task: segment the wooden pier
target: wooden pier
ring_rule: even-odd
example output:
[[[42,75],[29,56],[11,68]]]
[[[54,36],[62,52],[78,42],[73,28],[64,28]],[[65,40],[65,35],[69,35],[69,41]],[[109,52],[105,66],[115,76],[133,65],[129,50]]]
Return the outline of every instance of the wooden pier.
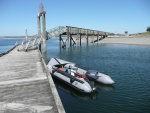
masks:
[[[46,40],[48,40],[55,37],[59,37],[60,47],[65,47],[67,42],[69,42],[69,45],[70,47],[76,44],[76,42],[74,38],[72,37],[75,36],[76,36],[76,39],[79,40],[80,45],[81,47],[81,42],[84,36],[85,40],[86,38],[87,46],[90,38],[91,39],[92,37],[92,41],[90,42],[94,43],[99,41],[103,39],[109,35],[111,33],[102,31],[88,29],[76,27],[68,26],[60,26],[50,30],[46,31],[46,11],[44,11],[44,7],[43,4],[40,4],[40,12],[37,16],[37,24],[38,28],[37,26],[38,33],[37,37],[38,37],[42,38],[43,46],[43,51],[45,52],[47,51],[46,46]],[[62,37],[62,36],[66,36],[67,38],[68,39],[64,41]],[[42,16],[42,33],[41,30],[41,24],[40,19]],[[41,48],[41,45],[39,45],[39,48]],[[63,45],[61,44],[62,42],[63,44]],[[95,39],[96,36],[96,41]]]
[[[65,111],[54,84],[52,79],[42,58],[41,57],[39,50],[34,50],[26,52],[22,51],[18,52],[16,48],[6,55],[0,57],[0,113],[65,113]]]
[[[90,42],[94,43],[99,41],[103,39],[109,35],[111,33],[102,31],[88,29],[75,27],[69,26],[61,26],[57,27],[48,31],[47,32],[47,40],[51,39],[52,38],[59,37],[60,47],[62,42],[64,47],[68,41],[70,47],[76,44],[76,40],[78,40],[81,47],[81,43],[83,39],[85,39],[87,44],[89,43],[89,39],[90,41]],[[67,37],[67,40],[63,40],[62,36],[65,37]],[[75,37],[77,38],[72,38]]]

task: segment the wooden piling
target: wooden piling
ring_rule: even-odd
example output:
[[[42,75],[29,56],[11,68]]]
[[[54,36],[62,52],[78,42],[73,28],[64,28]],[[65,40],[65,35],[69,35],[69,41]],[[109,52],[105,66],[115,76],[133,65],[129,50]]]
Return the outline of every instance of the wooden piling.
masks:
[[[46,12],[44,10],[42,13],[42,22],[43,34],[43,38],[42,36],[43,42],[43,51],[46,52],[47,51],[46,46],[46,25],[45,16]]]
[[[93,32],[92,43],[94,43],[94,30]]]
[[[99,35],[99,31],[97,34],[97,44],[98,42],[99,38],[98,40]]]
[[[38,37],[41,38],[41,29],[40,18],[38,14],[37,16],[37,20],[38,32]],[[39,45],[39,49],[41,52],[41,42]]]
[[[70,28],[71,27],[67,26],[67,31],[66,32],[67,38],[66,42],[67,42],[67,40],[70,45]],[[69,46],[69,47],[70,47],[71,46]]]
[[[72,34],[70,34],[70,48],[72,45]]]
[[[62,46],[61,45],[61,33],[59,36],[59,40],[60,50]]]
[[[80,30],[80,47],[81,45],[81,28]]]
[[[88,44],[88,29],[86,34],[87,36],[87,46]]]

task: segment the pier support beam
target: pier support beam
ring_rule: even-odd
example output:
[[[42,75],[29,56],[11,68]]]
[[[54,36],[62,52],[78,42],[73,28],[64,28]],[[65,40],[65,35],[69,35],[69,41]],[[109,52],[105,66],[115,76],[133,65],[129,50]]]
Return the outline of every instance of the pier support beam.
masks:
[[[73,38],[71,34],[71,39],[73,42],[73,46],[77,44],[76,43]]]
[[[88,44],[88,29],[86,34],[87,38],[86,37],[87,41],[87,46]]]
[[[87,35],[87,46],[88,44],[88,33]]]
[[[71,29],[68,25],[67,28],[67,38],[69,45],[70,48],[71,46]]]
[[[44,11],[44,7],[41,3],[40,6],[40,14],[39,12],[37,19],[38,17],[38,35],[43,37],[40,38],[42,38],[43,44],[43,52],[46,52],[47,51],[46,46],[46,24],[45,17],[46,11]],[[42,15],[42,36],[41,33],[41,29],[40,18]]]
[[[79,41],[81,47],[81,29],[79,29]]]
[[[40,18],[41,17],[37,16],[37,20],[38,30],[38,37],[41,38],[41,29]],[[39,49],[41,52],[41,42],[39,45]]]
[[[59,38],[60,48],[63,47],[61,48],[66,48],[66,42],[64,42],[64,41],[61,36],[62,36],[60,33]],[[63,42],[63,46],[62,44]],[[61,45],[62,45],[62,46],[61,47]]]
[[[94,30],[93,32],[92,43],[94,43]]]
[[[46,25],[45,16],[46,12],[44,10],[42,13],[42,22],[43,34],[43,38],[42,36],[43,42],[43,51],[46,52],[47,51],[46,46]]]
[[[59,41],[60,49],[62,47],[61,44],[61,33],[59,36]]]
[[[72,36],[71,33],[69,39],[70,37],[70,48],[72,45]]]
[[[80,34],[80,47],[81,45],[81,32]]]

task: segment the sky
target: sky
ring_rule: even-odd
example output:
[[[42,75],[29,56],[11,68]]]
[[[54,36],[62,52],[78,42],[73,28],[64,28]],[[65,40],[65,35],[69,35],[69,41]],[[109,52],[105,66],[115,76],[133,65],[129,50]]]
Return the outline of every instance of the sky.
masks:
[[[146,31],[146,28],[150,26],[150,0],[0,0],[0,36],[24,36],[25,34],[25,30],[27,27],[28,31],[28,35],[33,35],[37,34],[38,30],[37,29],[37,15],[40,11],[39,6],[41,3],[44,5],[44,9],[46,12],[46,30],[49,30],[56,27],[61,26],[70,26],[83,28],[102,31],[116,33],[124,34],[125,31],[128,31],[129,34],[137,33]]]

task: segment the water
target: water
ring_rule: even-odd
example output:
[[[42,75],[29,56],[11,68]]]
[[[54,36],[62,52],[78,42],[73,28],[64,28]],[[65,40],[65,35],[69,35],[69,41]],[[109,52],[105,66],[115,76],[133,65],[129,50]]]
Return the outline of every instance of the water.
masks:
[[[72,48],[60,49],[59,46],[58,39],[52,39],[47,42],[47,63],[51,57],[55,57],[69,61],[74,62],[82,67],[89,69],[94,69],[106,74],[110,75],[116,83],[112,86],[108,86],[102,85],[97,83],[97,91],[91,94],[82,94],[62,83],[56,79],[54,79],[59,94],[65,109],[67,113],[146,113],[150,112],[150,73],[150,46],[127,45],[109,44],[96,44],[87,46],[82,44],[82,47],[77,46]]]
[[[150,46],[127,45],[107,44],[96,44],[87,46],[82,44],[82,47],[77,46],[72,48],[60,49],[59,46],[58,39],[52,39],[47,42],[47,64],[50,58],[55,57],[69,61],[74,62],[78,65],[85,68],[98,70],[100,72],[110,75],[112,79],[117,83],[115,85],[109,86],[104,85],[96,83],[97,88],[96,92],[89,94],[83,94],[70,87],[56,79],[54,79],[57,89],[65,109],[67,113],[150,113],[150,81]],[[3,45],[5,49],[5,47],[11,45],[11,41],[5,40],[2,44],[0,39],[0,49]],[[12,46],[14,43],[12,41]]]
[[[16,42],[19,44],[21,44],[21,43],[23,39],[19,38],[0,38],[0,53],[1,53],[5,52],[9,50],[13,47],[15,47],[13,46],[17,43]]]

